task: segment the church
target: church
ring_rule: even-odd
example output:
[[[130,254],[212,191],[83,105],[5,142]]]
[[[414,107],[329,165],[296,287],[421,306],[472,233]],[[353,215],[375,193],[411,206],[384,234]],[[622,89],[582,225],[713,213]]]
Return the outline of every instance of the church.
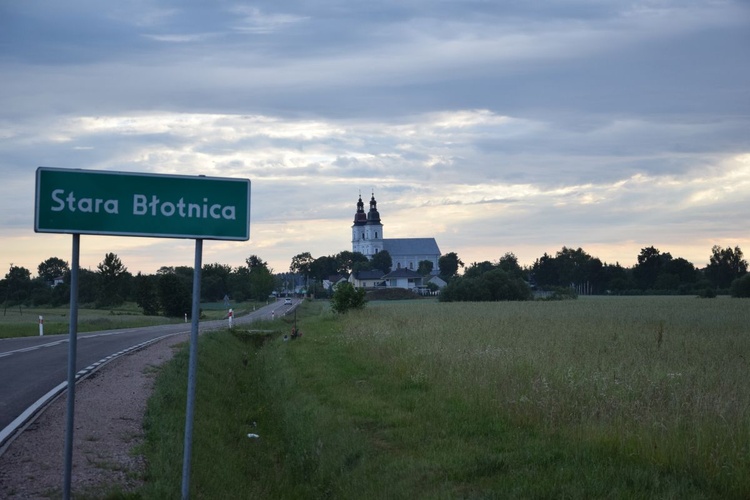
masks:
[[[383,226],[373,193],[369,205],[369,211],[365,213],[364,204],[360,194],[352,228],[352,251],[361,253],[371,259],[377,252],[386,251],[392,257],[392,270],[406,269],[417,272],[420,261],[427,260],[433,263],[433,275],[439,271],[438,260],[441,254],[435,238],[384,238]]]

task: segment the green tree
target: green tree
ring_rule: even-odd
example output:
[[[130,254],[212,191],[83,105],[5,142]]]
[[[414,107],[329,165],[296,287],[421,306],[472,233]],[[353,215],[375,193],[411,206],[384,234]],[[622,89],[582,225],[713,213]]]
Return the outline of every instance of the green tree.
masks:
[[[475,262],[470,265],[464,272],[463,276],[467,278],[476,278],[491,270],[495,269],[495,265],[488,261],[484,261],[482,262]]]
[[[358,263],[370,262],[365,255],[359,252],[343,251],[335,255],[335,258],[337,262],[337,273],[344,275],[350,274]]]
[[[38,265],[38,276],[46,282],[51,283],[53,282],[55,278],[64,277],[69,274],[70,270],[68,262],[56,257],[51,257]]]
[[[158,287],[159,275],[144,275],[140,272],[134,277],[135,300],[137,305],[142,308],[144,315],[158,315],[160,308]]]
[[[127,269],[116,254],[112,253],[106,253],[104,259],[97,267],[100,278],[100,289],[96,301],[96,307],[100,308],[119,305],[124,302],[127,291],[125,287],[126,283]]]
[[[202,300],[209,302],[215,302],[223,300],[225,296],[229,295],[229,278],[232,272],[231,266],[217,263],[204,265],[201,272],[201,292]]]
[[[10,264],[10,268],[3,281],[3,285],[5,293],[5,301],[6,305],[14,305],[21,304],[29,298],[29,294],[31,287],[31,272],[26,268]]]
[[[679,275],[672,273],[666,272],[662,272],[658,274],[658,275],[656,280],[653,285],[653,289],[659,291],[675,291],[679,289],[680,281]]]
[[[251,293],[251,298],[257,301],[262,301],[267,299],[272,293],[275,288],[275,279],[270,269],[266,267],[256,267],[250,272],[251,280],[251,285],[250,289]]]
[[[311,271],[311,266],[315,260],[312,256],[310,252],[303,252],[293,257],[289,268],[290,272],[302,275],[306,280],[310,277]]]
[[[520,265],[519,266],[518,260],[515,254],[511,252],[508,252],[500,258],[497,264],[497,268],[501,269],[507,273],[515,277],[519,278],[523,278],[524,272]]]
[[[731,296],[738,298],[750,298],[750,274],[746,274],[741,277],[734,280],[731,285]]]
[[[158,296],[163,314],[168,317],[182,317],[186,314],[190,315],[192,310],[192,279],[186,279],[184,275],[173,272],[171,273],[163,273],[158,276]]]
[[[637,286],[629,269],[623,267],[618,263],[613,264],[604,264],[602,268],[602,277],[603,287],[602,291],[618,294],[625,292],[625,291],[635,289]]]
[[[724,248],[715,245],[712,249],[712,253],[709,264],[705,270],[705,274],[715,288],[724,289],[729,288],[733,281],[747,273],[748,263],[743,257],[742,251],[738,246]]]
[[[336,258],[332,256],[321,256],[313,261],[310,267],[310,275],[312,279],[318,282],[322,282],[322,280],[326,279],[330,276],[338,273],[338,266],[339,264]]]
[[[372,269],[377,269],[382,271],[386,274],[390,272],[392,267],[392,258],[389,252],[385,250],[378,252],[372,257],[371,261]]]
[[[251,255],[245,259],[246,264],[248,268],[249,268],[251,272],[256,268],[261,267],[267,267],[267,263],[260,258],[256,255]]]
[[[368,271],[373,269],[373,263],[368,259],[366,257],[364,261],[358,261],[354,263],[352,269],[352,273],[363,271]]]
[[[545,252],[542,257],[536,259],[532,267],[533,280],[538,286],[543,287],[559,286],[559,282],[558,263],[556,259]]]
[[[666,262],[664,266],[663,272],[677,276],[680,284],[690,284],[694,283],[698,280],[699,274],[694,265],[685,259],[678,257]]]
[[[589,268],[594,266],[589,265],[593,258],[581,248],[575,249],[563,247],[556,255],[558,277],[557,282],[557,286],[568,286],[582,284],[590,280],[588,275]],[[598,262],[599,268],[601,267],[601,262]]]
[[[365,295],[365,290],[356,288],[350,282],[345,282],[340,284],[336,287],[331,300],[331,308],[336,313],[343,314],[352,309],[361,309],[365,307],[366,303]]]
[[[251,255],[245,260],[249,270],[250,282],[250,297],[255,300],[260,301],[266,300],[272,293],[275,288],[275,279],[270,268],[269,270],[267,263],[255,255]]]
[[[245,266],[239,266],[233,270],[228,279],[228,284],[230,292],[230,296],[237,302],[241,302],[250,298],[251,296],[251,284],[250,269]]]
[[[637,258],[637,263],[633,269],[633,275],[639,287],[643,290],[654,289],[658,276],[664,269],[667,263],[673,259],[670,253],[662,253],[652,245],[651,247],[643,248]]]
[[[51,305],[55,301],[54,288],[52,287],[40,277],[37,277],[31,280],[29,289],[28,298],[26,302],[31,305],[36,306]]]
[[[78,301],[82,304],[95,304],[100,292],[100,285],[101,277],[99,273],[86,269],[79,269],[78,274]]]
[[[421,260],[418,265],[418,269],[417,271],[420,275],[425,276],[429,276],[433,270],[434,264],[431,260]]]
[[[557,276],[555,286],[560,287],[580,287],[595,293],[604,289],[606,285],[606,275],[604,271],[604,266],[599,259],[591,256],[580,247],[576,249],[564,247],[555,255],[555,265]]]
[[[455,252],[451,252],[441,256],[438,261],[439,272],[442,277],[449,279],[457,275],[459,267],[463,268],[464,264]]]

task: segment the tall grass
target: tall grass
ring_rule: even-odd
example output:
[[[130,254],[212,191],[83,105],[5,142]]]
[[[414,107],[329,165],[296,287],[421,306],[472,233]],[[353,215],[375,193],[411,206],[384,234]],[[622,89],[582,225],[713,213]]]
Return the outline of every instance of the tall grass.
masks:
[[[622,298],[590,298],[561,302],[495,303],[442,303],[430,302],[372,303],[364,310],[337,317],[310,303],[300,322],[305,335],[295,342],[283,342],[278,334],[257,350],[250,334],[222,332],[201,339],[193,489],[198,498],[266,496],[276,498],[565,498],[750,498],[750,382],[747,377],[750,315],[746,300],[702,300],[680,297]],[[145,498],[170,497],[178,493],[186,357],[183,353],[163,374],[149,410],[149,461],[153,467]],[[276,321],[270,327],[285,331],[289,325]]]
[[[661,298],[595,299],[555,303],[449,304],[414,306],[374,307],[356,318],[349,316],[342,339],[402,372],[402,379],[440,389],[431,393],[434,398],[457,398],[467,404],[467,411],[478,411],[570,440],[605,446],[609,450],[672,470],[695,471],[714,484],[750,493],[750,383],[747,378],[750,349],[750,310],[746,302],[728,299],[711,301],[669,297]]]

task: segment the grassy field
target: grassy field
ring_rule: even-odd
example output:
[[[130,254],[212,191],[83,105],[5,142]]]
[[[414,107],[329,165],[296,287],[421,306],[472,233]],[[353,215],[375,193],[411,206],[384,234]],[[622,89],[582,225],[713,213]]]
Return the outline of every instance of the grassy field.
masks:
[[[681,297],[631,297],[623,298],[582,298],[576,301],[509,303],[442,303],[423,301],[369,304],[365,310],[334,318],[322,302],[307,303],[299,315],[303,338],[285,343],[279,335],[291,326],[281,321],[253,326],[276,334],[241,331],[211,333],[201,338],[191,489],[195,498],[750,498],[750,383],[747,358],[750,353],[750,307],[746,300],[723,298],[709,300]],[[187,356],[185,351],[162,370],[148,410],[146,454],[151,468],[141,498],[178,498],[180,490]]]
[[[44,318],[44,335],[67,334],[69,330],[69,306],[56,308],[46,307],[20,309],[16,306],[7,308],[4,312],[0,310],[0,338],[27,336],[34,336],[39,335],[39,328],[38,319],[40,315]],[[179,320],[156,316],[144,316],[139,308],[133,304],[126,304],[117,308],[103,310],[80,308],[78,314],[78,332],[85,332],[165,324]]]
[[[3,338],[39,335],[39,315],[44,318],[44,335],[65,334],[69,333],[69,305],[63,307],[53,308],[49,307],[29,308],[9,307],[0,309],[0,339]],[[135,303],[127,303],[115,308],[105,309],[94,309],[83,307],[79,308],[78,332],[86,332],[139,327],[184,322],[184,318],[168,318],[161,316],[144,316],[140,308]],[[226,317],[227,309],[223,303],[201,303],[202,320],[222,319]],[[248,302],[233,305],[236,316],[252,310],[253,306],[260,307],[265,304]]]

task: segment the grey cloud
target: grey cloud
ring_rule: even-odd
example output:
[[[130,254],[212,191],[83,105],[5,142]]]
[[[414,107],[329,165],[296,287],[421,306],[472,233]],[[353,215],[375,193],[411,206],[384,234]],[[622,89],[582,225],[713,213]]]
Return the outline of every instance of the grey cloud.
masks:
[[[2,219],[23,228],[32,207],[33,172],[36,165],[248,176],[254,180],[253,218],[276,225],[351,217],[359,188],[366,196],[372,188],[397,211],[423,207],[470,212],[478,206],[503,224],[489,232],[485,220],[465,221],[440,237],[441,249],[466,241],[519,243],[523,241],[575,244],[659,235],[667,226],[675,238],[688,238],[691,230],[705,234],[745,234],[749,228],[729,202],[707,197],[698,204],[690,197],[709,187],[729,158],[749,152],[750,74],[745,47],[750,46],[750,13],[744,2],[555,0],[543,3],[510,1],[256,2],[249,8],[241,2],[212,3],[174,0],[103,5],[93,1],[3,3],[0,11],[0,168],[8,180],[0,200]],[[99,116],[114,123],[106,127],[80,127],[75,120]],[[152,117],[158,125],[118,123],[127,117]],[[198,120],[193,129],[173,117]],[[348,227],[344,221],[341,232],[346,243]],[[736,204],[742,192],[727,197]]]

